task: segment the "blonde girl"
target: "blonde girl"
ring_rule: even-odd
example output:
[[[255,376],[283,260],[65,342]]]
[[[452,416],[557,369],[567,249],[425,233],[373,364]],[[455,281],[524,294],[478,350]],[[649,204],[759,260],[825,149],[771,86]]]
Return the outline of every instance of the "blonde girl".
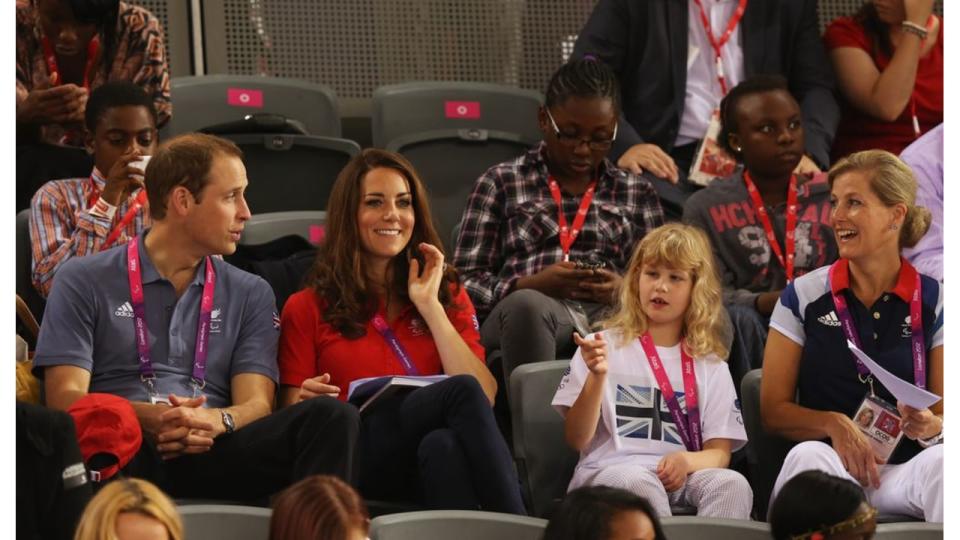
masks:
[[[110,483],[101,489],[87,506],[81,518],[73,540],[182,540],[184,536],[182,522],[172,501],[159,489],[149,482],[138,479],[121,479]]]
[[[749,519],[753,494],[744,476],[728,469],[731,452],[745,445],[746,436],[731,376],[723,359],[728,353],[721,340],[722,308],[719,283],[712,261],[713,256],[704,233],[691,226],[673,223],[652,231],[638,244],[623,280],[617,312],[603,324],[605,330],[586,339],[574,334],[578,349],[552,403],[565,418],[566,441],[581,454],[569,490],[585,485],[604,485],[626,489],[648,499],[660,516],[669,516],[671,504],[695,506],[699,516]]]

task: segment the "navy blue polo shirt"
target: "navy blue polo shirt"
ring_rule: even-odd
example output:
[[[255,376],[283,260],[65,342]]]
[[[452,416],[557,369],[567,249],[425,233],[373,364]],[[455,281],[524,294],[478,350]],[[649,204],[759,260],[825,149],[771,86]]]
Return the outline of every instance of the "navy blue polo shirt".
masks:
[[[127,245],[121,245],[93,255],[69,259],[56,275],[38,340],[34,366],[38,373],[46,366],[72,365],[91,372],[90,391],[115,394],[132,401],[149,401],[149,394],[139,377],[139,364],[127,270]],[[256,373],[278,381],[277,353],[279,326],[273,292],[264,280],[230,265],[219,258],[213,257],[216,278],[204,390],[209,408],[231,406],[231,378],[240,373]],[[149,343],[158,393],[165,398],[168,393],[191,397],[193,390],[191,379],[202,291],[205,280],[204,263],[199,264],[192,282],[178,299],[172,283],[160,276],[144,248],[144,240],[149,231],[140,234],[139,247]]]
[[[868,392],[868,386],[859,380],[855,361],[849,348],[833,303],[828,265],[796,279],[784,289],[771,317],[770,326],[803,347],[797,382],[799,405],[812,409],[839,412],[851,417]],[[860,338],[862,349],[881,366],[902,379],[911,382],[915,381],[911,348],[910,304],[917,272],[906,260],[901,259],[901,270],[895,287],[881,296],[873,306],[864,306],[850,290],[848,261],[840,259],[834,289],[843,294]],[[922,327],[927,351],[943,345],[943,302],[942,287],[939,281],[921,274]],[[904,438],[889,463],[902,463],[920,451],[921,447],[914,441]],[[876,380],[874,386],[876,394],[893,405],[897,400]]]

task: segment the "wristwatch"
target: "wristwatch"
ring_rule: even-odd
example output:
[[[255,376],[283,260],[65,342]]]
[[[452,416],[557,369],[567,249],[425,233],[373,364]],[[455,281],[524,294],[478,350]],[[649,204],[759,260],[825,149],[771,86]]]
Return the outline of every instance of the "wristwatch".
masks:
[[[221,409],[221,413],[222,419],[225,429],[225,433],[230,434],[234,432],[235,428],[235,423],[233,418],[231,414],[224,409]]]

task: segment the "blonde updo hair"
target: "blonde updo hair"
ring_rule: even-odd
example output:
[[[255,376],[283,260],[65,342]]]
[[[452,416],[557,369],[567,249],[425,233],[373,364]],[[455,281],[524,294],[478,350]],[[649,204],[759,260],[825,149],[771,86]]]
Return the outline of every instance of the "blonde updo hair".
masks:
[[[657,266],[661,265],[674,270],[689,272],[692,283],[690,302],[684,315],[683,329],[684,343],[688,353],[692,356],[699,357],[713,354],[725,359],[729,353],[721,338],[724,333],[724,311],[721,299],[721,288],[714,264],[714,260],[709,241],[704,233],[696,227],[679,223],[668,223],[648,233],[638,244],[632,256],[622,283],[616,312],[602,324],[604,328],[618,330],[624,343],[637,338],[647,331],[649,324],[647,317],[642,308],[639,286],[640,279],[644,265]]]
[[[116,524],[119,514],[129,512],[138,513],[156,520],[166,528],[170,540],[182,540],[184,536],[182,521],[172,501],[158,488],[149,482],[140,479],[126,478],[111,482],[102,488],[89,502],[82,515],[74,536],[74,540],[114,540],[116,536]]]
[[[916,205],[917,181],[910,167],[892,153],[882,150],[868,150],[852,154],[842,159],[831,168],[828,174],[829,184],[832,190],[835,180],[843,175],[853,172],[861,172],[865,174],[873,192],[885,206],[891,207],[897,204],[904,204],[907,210],[900,233],[899,244],[901,248],[915,246],[931,226],[932,215],[928,209]]]

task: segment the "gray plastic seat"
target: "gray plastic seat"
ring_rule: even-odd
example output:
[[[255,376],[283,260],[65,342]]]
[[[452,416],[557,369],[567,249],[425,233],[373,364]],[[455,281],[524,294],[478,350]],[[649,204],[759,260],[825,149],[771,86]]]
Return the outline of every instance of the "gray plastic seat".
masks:
[[[538,92],[490,83],[464,82],[422,81],[383,86],[376,89],[373,94],[372,133],[374,146],[384,148],[397,139],[414,134],[440,130],[481,129],[515,134],[526,140],[539,140],[540,134],[537,123],[537,110],[544,100]]]
[[[193,504],[184,506],[178,506],[178,510],[183,520],[186,540],[267,540],[269,533],[269,524],[272,511],[268,508],[233,505],[203,504]]]
[[[539,540],[547,524],[546,520],[516,515],[476,511],[444,510],[446,511],[424,511],[386,515],[374,518],[371,523],[369,536],[371,540],[487,540],[491,539],[508,540]]]
[[[45,300],[33,286],[31,277],[32,271],[32,246],[30,236],[30,209],[24,209],[17,213],[16,219],[15,254],[15,285],[16,293],[25,303],[39,323],[40,323],[45,305]]]
[[[699,540],[703,539],[720,540],[769,540],[771,536],[769,525],[765,523],[743,520],[738,520],[689,516],[661,517],[664,535],[671,540]]]
[[[915,522],[907,523],[885,523],[878,525],[874,539],[877,540],[940,540],[944,538],[944,529],[943,524],[937,523]]]
[[[341,127],[335,92],[329,87],[301,80],[275,77],[236,75],[206,75],[171,78],[171,98],[173,106],[173,114],[170,121],[161,132],[164,137],[197,131],[207,127],[240,120],[248,114],[263,113],[278,114],[303,123],[311,135],[341,137]]]
[[[360,152],[360,147],[353,141],[330,137],[281,134],[235,134],[221,136],[236,143],[242,150],[249,184],[244,195],[253,213],[264,213],[288,211],[320,211],[326,208],[328,198],[336,177],[349,160]]]
[[[255,214],[246,223],[239,243],[246,245],[256,245],[263,244],[288,235],[296,235],[306,239],[309,243],[317,244],[322,237],[326,216],[326,211],[287,211]]]

